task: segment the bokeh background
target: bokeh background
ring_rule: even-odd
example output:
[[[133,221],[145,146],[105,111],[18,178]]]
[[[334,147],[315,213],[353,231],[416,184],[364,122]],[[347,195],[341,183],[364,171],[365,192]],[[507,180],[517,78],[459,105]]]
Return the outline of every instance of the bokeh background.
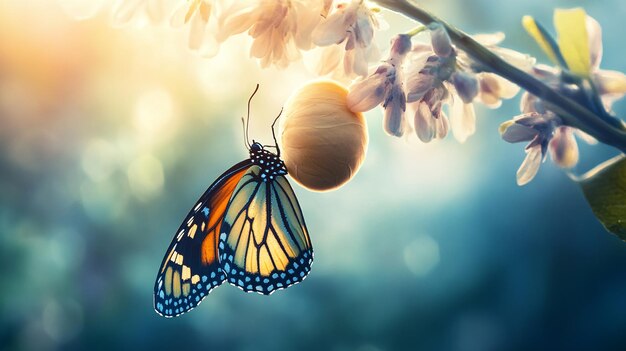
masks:
[[[593,216],[577,186],[548,161],[532,183],[522,188],[515,185],[515,173],[524,156],[522,146],[501,142],[496,126],[517,113],[518,98],[507,102],[498,111],[479,109],[478,133],[462,145],[452,139],[425,145],[410,139],[394,139],[383,134],[379,109],[367,114],[371,140],[365,164],[353,182],[331,193],[313,193],[294,185],[305,213],[317,257],[307,281],[266,298],[227,286],[219,287],[195,311],[176,319],[162,319],[152,309],[152,285],[165,250],[184,215],[218,174],[246,156],[239,119],[245,112],[245,103],[256,82],[262,85],[253,106],[252,136],[269,142],[271,121],[293,90],[313,77],[300,62],[286,70],[262,69],[248,57],[246,37],[231,39],[215,59],[201,59],[186,48],[184,33],[165,27],[111,28],[106,12],[86,21],[73,21],[54,0],[3,0],[0,9],[0,350],[109,350],[113,349],[240,350],[448,350],[471,351],[544,349],[555,350],[626,350],[626,244],[606,232]],[[551,29],[552,8],[583,5],[604,27],[605,68],[626,71],[623,25],[626,5],[622,0],[574,1],[428,0],[422,4],[468,32],[506,31],[506,45],[544,59],[520,26],[520,16],[531,13]],[[579,173],[616,154],[610,148],[582,145]],[[385,14],[391,28],[377,37],[384,48],[393,33],[408,30],[413,24],[397,15]],[[622,101],[614,109],[625,117],[626,106]]]

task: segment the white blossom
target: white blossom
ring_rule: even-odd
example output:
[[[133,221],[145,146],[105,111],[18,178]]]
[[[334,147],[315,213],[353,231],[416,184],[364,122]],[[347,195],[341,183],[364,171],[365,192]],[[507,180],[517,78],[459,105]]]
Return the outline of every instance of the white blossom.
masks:
[[[557,139],[556,143],[552,143],[554,136],[565,131],[564,127],[560,118],[551,112],[544,113],[532,112],[528,112],[514,118],[513,120],[503,123],[500,129],[502,136],[504,140],[511,143],[524,142],[529,142],[526,148],[526,156],[524,161],[517,172],[517,182],[519,186],[524,185],[531,181],[536,175],[542,160],[544,159],[549,145],[559,148],[562,138]]]
[[[353,0],[349,3],[344,2],[337,4],[332,12],[322,20],[312,33],[312,40],[315,45],[325,47],[322,56],[323,60],[319,64],[318,73],[322,75],[334,72],[340,77],[351,78],[355,76],[365,77],[368,73],[368,64],[380,58],[380,53],[375,42],[375,31],[381,27],[381,20],[377,17],[378,10],[372,7],[365,0]]]
[[[216,39],[217,25],[216,12],[218,4],[216,0],[186,0],[180,2],[180,4],[173,14],[170,20],[171,25],[177,28],[186,27],[188,34],[188,45],[190,49],[198,51],[202,56],[211,57],[218,53],[219,44]]]
[[[383,126],[385,131],[389,134],[395,136],[401,136],[405,133],[406,126],[404,115],[406,108],[406,96],[403,84],[403,71],[402,66],[404,59],[411,48],[411,39],[409,35],[402,34],[392,38],[389,58],[381,64],[373,74],[366,78],[356,82],[351,88],[348,98],[348,107],[353,111],[358,112],[367,111],[380,104],[384,109],[384,117]]]
[[[511,98],[519,92],[519,87],[494,74],[481,71],[468,55],[454,47],[444,27],[439,24],[431,24],[429,28],[431,37],[431,46],[415,45],[412,53],[419,64],[414,65],[407,77],[407,92],[408,110],[415,113],[415,129],[420,139],[427,142],[433,139],[445,137],[444,131],[448,131],[447,116],[441,106],[449,106],[450,127],[456,139],[462,142],[475,133],[476,116],[473,103],[478,101],[489,107],[498,107],[503,99]],[[504,59],[515,57],[518,65],[527,65],[535,60],[511,50],[501,48],[497,46],[503,39],[503,35],[481,35],[476,38]],[[426,107],[430,108],[430,114],[425,113]],[[439,97],[441,101],[434,101],[434,97]],[[429,116],[435,120],[428,121]]]
[[[505,122],[501,127],[502,138],[506,141],[511,142],[532,141],[526,148],[527,156],[517,174],[519,185],[523,185],[531,181],[537,172],[540,163],[535,160],[539,144],[542,158],[549,152],[553,162],[562,168],[573,168],[579,161],[579,151],[575,135],[589,143],[595,143],[595,139],[575,128],[563,124],[560,118],[548,108],[542,99],[526,92],[522,97],[520,107],[522,114],[509,121]],[[537,65],[529,72],[552,88],[558,91],[563,95],[579,101],[581,94],[597,94],[603,106],[590,107],[598,114],[607,114],[602,108],[610,111],[612,103],[626,93],[626,76],[620,72],[601,70],[600,65],[602,54],[601,29],[598,23],[588,15],[586,23],[588,36],[590,68],[589,80],[597,87],[597,91],[585,91],[585,87],[564,78],[564,74],[560,69],[543,65]]]
[[[250,52],[251,56],[259,59],[262,67],[273,65],[284,67],[301,57],[300,50],[308,50],[312,48],[311,34],[313,30],[328,11],[330,4],[328,0],[307,1],[303,0],[258,0],[254,1],[237,1],[225,9],[220,17],[218,38],[221,42],[233,35],[246,32],[254,39]]]
[[[573,167],[578,163],[579,153],[575,135],[592,144],[596,140],[575,128],[564,125],[561,119],[555,114],[547,109],[542,101],[535,96],[525,92],[521,101],[521,108],[522,114],[502,124],[501,129],[502,138],[506,141],[512,143],[530,141],[526,148],[526,158],[517,173],[518,185],[524,185],[532,180],[538,171],[540,163],[536,162],[536,150],[540,145],[541,159],[545,159],[546,154],[549,153],[554,163],[560,167],[568,169]]]

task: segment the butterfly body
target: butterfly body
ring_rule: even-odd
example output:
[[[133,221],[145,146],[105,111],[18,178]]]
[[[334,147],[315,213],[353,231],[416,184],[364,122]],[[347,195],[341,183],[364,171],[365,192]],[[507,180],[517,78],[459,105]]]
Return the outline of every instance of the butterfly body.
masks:
[[[216,287],[225,281],[247,292],[255,292],[266,295],[302,281],[310,270],[313,258],[313,252],[307,228],[298,202],[286,177],[288,173],[284,163],[277,154],[270,152],[256,141],[249,145],[250,158],[235,165],[221,175],[204,193],[182,223],[167,251],[156,279],[154,291],[154,306],[157,313],[166,317],[177,316],[194,308]]]

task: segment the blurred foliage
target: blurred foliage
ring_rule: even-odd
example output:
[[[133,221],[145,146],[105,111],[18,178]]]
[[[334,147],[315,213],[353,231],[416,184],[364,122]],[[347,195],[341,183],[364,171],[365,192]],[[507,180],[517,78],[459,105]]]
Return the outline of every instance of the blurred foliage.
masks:
[[[479,110],[477,134],[461,146],[452,140],[426,145],[387,137],[382,131],[380,110],[367,115],[371,140],[363,168],[351,182],[337,191],[319,194],[294,186],[304,211],[316,254],[312,272],[305,282],[268,297],[244,293],[228,285],[218,288],[195,311],[176,319],[162,319],[152,309],[152,287],[164,251],[185,214],[215,177],[245,156],[239,119],[245,112],[245,103],[256,82],[262,85],[253,107],[252,138],[271,141],[270,123],[293,89],[313,77],[299,64],[287,70],[260,70],[237,39],[225,46],[219,56],[209,62],[188,53],[182,33],[163,28],[112,29],[103,17],[82,23],[69,20],[52,1],[0,1],[0,221],[0,350],[218,349],[257,350],[473,350],[584,349],[625,350],[626,341],[626,248],[597,222],[576,185],[554,166],[544,167],[530,187],[517,188],[514,175],[522,155],[519,147],[501,142],[496,126],[517,113],[517,101],[508,101],[500,111]],[[536,50],[518,22],[526,12],[549,24],[553,6],[582,5],[605,26],[605,60],[608,68],[626,71],[620,21],[626,11],[621,1],[593,2],[561,0],[548,4],[544,1],[510,2],[479,0],[473,2],[425,1],[425,5],[470,33],[503,30],[510,34],[506,43],[520,51]],[[614,155],[609,148],[585,146],[578,172]],[[413,27],[406,19],[388,16],[392,34]],[[616,104],[616,112],[626,116],[624,104]]]
[[[626,240],[626,159],[622,154],[592,170],[580,180],[580,183],[586,198],[596,216],[609,231],[619,236],[622,240]]]

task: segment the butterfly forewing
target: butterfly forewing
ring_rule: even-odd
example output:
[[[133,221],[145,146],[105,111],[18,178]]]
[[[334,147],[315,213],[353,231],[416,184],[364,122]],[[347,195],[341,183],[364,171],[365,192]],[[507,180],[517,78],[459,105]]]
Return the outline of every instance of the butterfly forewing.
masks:
[[[253,291],[263,294],[270,294],[276,290],[283,289],[304,279],[310,270],[313,254],[311,243],[300,207],[291,187],[284,176],[262,177],[263,169],[257,165],[253,165],[243,175],[234,191],[223,220],[221,227],[219,244],[221,265],[228,281],[246,291]]]
[[[160,314],[167,317],[175,316],[186,312],[197,306],[211,290],[222,283],[225,277],[219,262],[218,234],[221,232],[222,222],[228,203],[236,187],[251,164],[250,160],[245,160],[234,166],[219,177],[207,190],[196,203],[180,226],[167,251],[158,273],[154,289],[154,308]]]

